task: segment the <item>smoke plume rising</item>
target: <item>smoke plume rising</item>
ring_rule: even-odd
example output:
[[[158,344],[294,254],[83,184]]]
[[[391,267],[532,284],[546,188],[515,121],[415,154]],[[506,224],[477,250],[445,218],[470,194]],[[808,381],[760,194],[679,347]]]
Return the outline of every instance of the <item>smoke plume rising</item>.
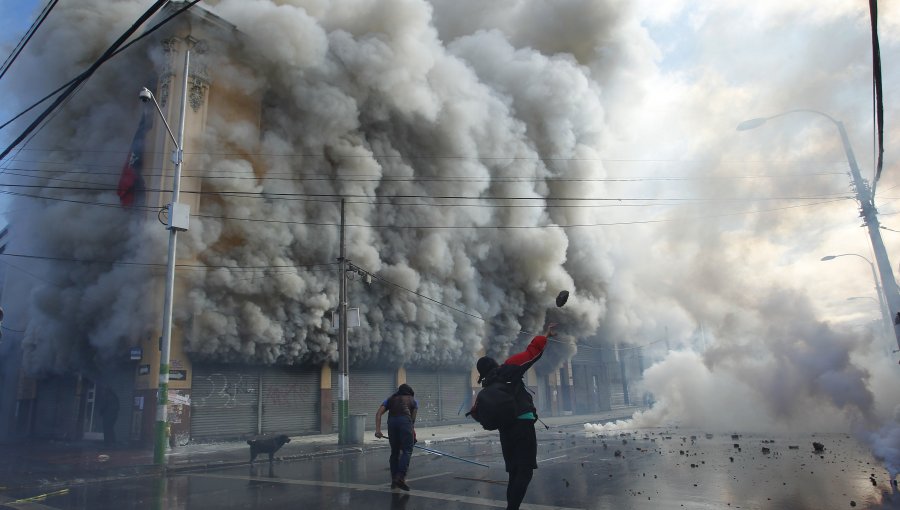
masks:
[[[868,13],[861,4],[843,1],[808,2],[588,1],[313,1],[225,0],[200,4],[238,30],[210,43],[211,94],[224,89],[262,105],[256,117],[235,118],[236,105],[211,97],[204,137],[193,142],[186,175],[206,194],[179,246],[177,323],[195,359],[257,363],[319,363],[336,360],[336,337],[329,321],[338,297],[339,197],[346,197],[347,253],[353,264],[377,277],[367,286],[358,273],[349,284],[350,306],[360,308],[362,325],[350,331],[351,362],[469,367],[480,351],[502,356],[541,329],[559,289],[573,292],[567,307],[552,312],[566,341],[592,346],[642,346],[650,363],[644,385],[659,403],[633,423],[691,422],[712,427],[855,429],[893,466],[897,466],[895,345],[877,331],[875,307],[846,297],[873,295],[869,268],[854,256],[819,263],[825,254],[857,253],[872,258],[857,217],[844,154],[832,123],[818,115],[789,114],[745,133],[733,129],[742,120],[798,109],[820,110],[845,123],[866,177],[871,179],[871,85]],[[4,170],[9,182],[38,186],[10,199],[7,209],[14,237],[8,252],[52,258],[30,262],[35,289],[19,303],[28,319],[26,363],[33,372],[64,371],[114,358],[138,339],[158,332],[160,263],[165,257],[165,232],[154,219],[97,203],[116,204],[113,188],[139,112],[135,91],[155,83],[163,61],[159,44],[132,48],[96,75]],[[36,90],[50,89],[80,72],[142,11],[143,2],[87,0],[59,6],[23,57],[4,94],[26,107]],[[876,202],[890,228],[898,153],[889,145]],[[881,8],[882,60],[897,59],[900,9],[888,3]],[[886,75],[886,118],[896,116],[896,76]],[[551,343],[547,367],[571,355],[573,348]],[[883,233],[890,254],[898,253],[896,234]]]

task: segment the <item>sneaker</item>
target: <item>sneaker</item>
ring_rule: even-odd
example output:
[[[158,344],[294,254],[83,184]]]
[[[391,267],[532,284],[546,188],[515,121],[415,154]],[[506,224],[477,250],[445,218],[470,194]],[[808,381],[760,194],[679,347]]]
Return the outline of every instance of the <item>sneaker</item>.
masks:
[[[403,479],[398,479],[396,483],[397,487],[405,491],[410,491],[410,488]]]
[[[391,482],[391,487],[390,487],[392,490],[398,488],[398,484],[396,480],[395,480]]]

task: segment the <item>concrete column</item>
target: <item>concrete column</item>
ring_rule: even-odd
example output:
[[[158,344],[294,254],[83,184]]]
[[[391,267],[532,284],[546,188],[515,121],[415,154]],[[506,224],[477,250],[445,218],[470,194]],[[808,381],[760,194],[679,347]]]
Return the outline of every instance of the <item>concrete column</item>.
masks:
[[[560,374],[558,369],[549,374],[550,400],[550,404],[551,416],[560,416],[560,396],[559,392],[560,380]]]
[[[325,434],[329,434],[333,432],[334,420],[332,404],[331,366],[326,363],[321,367],[320,378],[320,433]]]

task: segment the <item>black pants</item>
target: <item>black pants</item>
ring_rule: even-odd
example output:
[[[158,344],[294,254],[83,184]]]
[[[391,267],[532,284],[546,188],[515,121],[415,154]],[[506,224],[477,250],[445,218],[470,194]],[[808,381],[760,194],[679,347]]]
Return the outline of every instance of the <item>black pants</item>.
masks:
[[[518,510],[532,478],[533,470],[537,468],[536,456],[537,450],[537,443],[533,420],[518,419],[512,426],[500,428],[500,439],[506,470],[510,474],[507,489],[507,510]]]
[[[391,453],[389,461],[392,480],[405,479],[406,477],[412,453],[414,441],[413,424],[410,418],[404,416],[388,418],[388,426],[389,440],[391,448]]]

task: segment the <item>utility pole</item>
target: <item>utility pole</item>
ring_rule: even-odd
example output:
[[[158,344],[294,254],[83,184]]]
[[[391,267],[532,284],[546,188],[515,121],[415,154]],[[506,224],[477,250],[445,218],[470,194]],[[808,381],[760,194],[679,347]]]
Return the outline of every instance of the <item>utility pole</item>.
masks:
[[[795,113],[809,113],[825,117],[837,127],[850,169],[851,178],[860,204],[860,215],[868,231],[874,254],[876,263],[898,347],[900,347],[900,291],[896,282],[884,244],[880,234],[880,227],[877,216],[877,210],[874,205],[874,197],[870,186],[861,176],[856,159],[843,123],[823,112],[809,109],[796,109],[767,117],[750,119],[738,124],[737,130],[742,131],[756,128],[772,119]]]
[[[851,175],[860,205],[860,215],[863,219],[872,244],[875,259],[890,315],[898,347],[900,347],[900,324],[898,324],[898,314],[900,314],[900,290],[894,277],[890,263],[880,232],[880,227],[875,206],[872,191],[867,181],[862,178],[847,134],[842,122],[829,117],[838,128],[851,171]]]
[[[340,243],[339,270],[340,274],[339,291],[339,334],[338,338],[339,360],[339,373],[338,420],[339,444],[346,444],[350,441],[348,436],[349,402],[349,383],[347,333],[348,332],[347,315],[347,260],[345,256],[345,202],[342,198],[341,203],[340,230]]]
[[[159,380],[157,394],[156,421],[154,448],[154,463],[165,467],[165,457],[169,434],[167,413],[174,292],[175,267],[178,230],[188,230],[189,216],[189,206],[178,203],[184,153],[184,138],[187,98],[187,91],[192,40],[187,38],[186,43],[181,89],[180,117],[177,136],[172,132],[158,103],[149,90],[145,88],[138,94],[142,101],[152,101],[156,108],[175,146],[173,157],[174,162],[172,200],[168,207],[168,222],[169,237],[163,311],[163,321],[160,342]]]

